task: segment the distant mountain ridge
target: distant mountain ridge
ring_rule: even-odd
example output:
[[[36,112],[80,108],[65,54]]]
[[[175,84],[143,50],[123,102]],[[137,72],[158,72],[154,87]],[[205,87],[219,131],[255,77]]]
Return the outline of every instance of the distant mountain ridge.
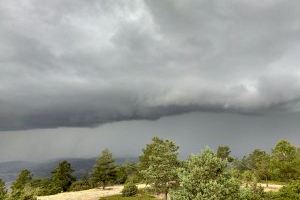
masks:
[[[57,166],[60,161],[65,160],[66,160],[71,163],[72,167],[74,170],[74,175],[78,178],[79,178],[89,173],[92,169],[94,164],[95,164],[96,158],[62,158],[58,159],[42,162],[19,161],[12,161],[4,162],[0,163],[0,178],[6,182],[7,186],[10,186],[11,184],[15,179],[20,171],[20,170],[24,169],[28,169],[29,170],[33,173],[34,177],[48,177],[51,175],[51,171]],[[116,164],[120,164],[126,161],[135,162],[137,161],[137,158],[115,158]]]

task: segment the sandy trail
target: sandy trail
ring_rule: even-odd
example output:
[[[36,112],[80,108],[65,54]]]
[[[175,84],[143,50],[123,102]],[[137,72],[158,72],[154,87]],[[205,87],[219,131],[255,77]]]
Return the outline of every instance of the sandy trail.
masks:
[[[112,196],[113,195],[120,194],[123,188],[123,186],[122,185],[118,185],[116,186],[111,186],[106,188],[105,190],[98,188],[86,190],[73,192],[67,192],[54,195],[47,196],[43,196],[36,198],[39,200],[99,200],[100,197]],[[146,186],[144,185],[138,185],[139,188],[143,188]]]
[[[264,190],[266,192],[276,192],[280,190],[284,185],[274,184],[268,184],[268,186],[267,188],[267,184],[263,183],[258,183],[257,186],[261,186]],[[242,187],[246,187],[246,184],[242,184]]]
[[[283,187],[283,185],[273,184],[268,184],[268,186],[267,188],[267,184],[263,183],[259,183],[258,185],[263,187],[265,192],[271,192],[269,191],[274,192],[276,192]]]
[[[118,186],[111,186],[106,188],[105,190],[98,188],[87,190],[72,192],[67,192],[54,195],[47,196],[43,196],[36,198],[39,200],[99,200],[100,197],[112,196],[113,195],[120,194],[124,186],[120,185],[116,185]],[[284,185],[270,184],[269,183],[268,187],[263,183],[259,183],[258,185],[262,186],[266,192],[271,191],[275,192],[279,190]],[[138,185],[139,188],[145,188],[145,185],[141,184],[143,185]]]

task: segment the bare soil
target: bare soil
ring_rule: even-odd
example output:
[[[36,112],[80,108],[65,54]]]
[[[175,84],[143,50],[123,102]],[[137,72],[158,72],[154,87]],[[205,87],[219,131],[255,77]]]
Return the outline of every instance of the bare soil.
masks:
[[[100,197],[105,197],[120,194],[124,186],[120,185],[116,185],[118,186],[114,186],[108,187],[104,190],[100,188],[98,188],[87,190],[72,192],[67,192],[54,195],[47,196],[43,196],[36,198],[39,200],[99,200]],[[263,187],[266,192],[272,191],[273,192],[277,192],[284,185],[270,184],[268,186],[264,183],[260,183],[259,185]],[[144,185],[138,185],[139,188],[143,188],[146,186]]]
[[[283,185],[273,184],[268,184],[268,186],[267,188],[267,184],[263,183],[261,183],[257,184],[263,187],[265,192],[276,192],[283,187]]]

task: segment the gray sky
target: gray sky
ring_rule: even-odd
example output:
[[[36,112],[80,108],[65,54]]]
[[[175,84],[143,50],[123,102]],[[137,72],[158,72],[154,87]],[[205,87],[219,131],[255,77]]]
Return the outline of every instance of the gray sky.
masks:
[[[34,160],[68,156],[93,156],[106,145],[119,155],[135,155],[146,142],[154,135],[170,138],[182,145],[183,154],[198,150],[205,145],[215,146],[220,143],[232,144],[236,152],[245,152],[257,146],[269,148],[279,138],[289,138],[299,145],[300,95],[300,23],[300,2],[284,0],[224,0],[179,1],[133,0],[116,1],[104,0],[53,0],[49,1],[31,0],[1,0],[0,6],[0,160],[28,159]]]

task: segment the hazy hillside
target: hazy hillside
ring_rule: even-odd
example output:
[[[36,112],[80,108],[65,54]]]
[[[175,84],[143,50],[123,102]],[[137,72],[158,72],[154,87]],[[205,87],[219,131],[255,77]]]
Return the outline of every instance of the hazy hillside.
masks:
[[[10,185],[13,180],[14,180],[21,169],[28,169],[33,173],[35,177],[45,177],[49,176],[51,172],[57,165],[60,161],[65,160],[66,160],[71,163],[72,167],[75,171],[74,173],[76,177],[80,178],[89,172],[93,166],[96,158],[89,158],[85,159],[75,158],[63,158],[65,159],[49,160],[51,161],[41,162],[16,161],[4,162],[0,163],[0,178],[4,180],[8,186],[9,185]],[[136,161],[136,158],[115,158],[116,162],[120,164],[127,160],[130,161]]]

